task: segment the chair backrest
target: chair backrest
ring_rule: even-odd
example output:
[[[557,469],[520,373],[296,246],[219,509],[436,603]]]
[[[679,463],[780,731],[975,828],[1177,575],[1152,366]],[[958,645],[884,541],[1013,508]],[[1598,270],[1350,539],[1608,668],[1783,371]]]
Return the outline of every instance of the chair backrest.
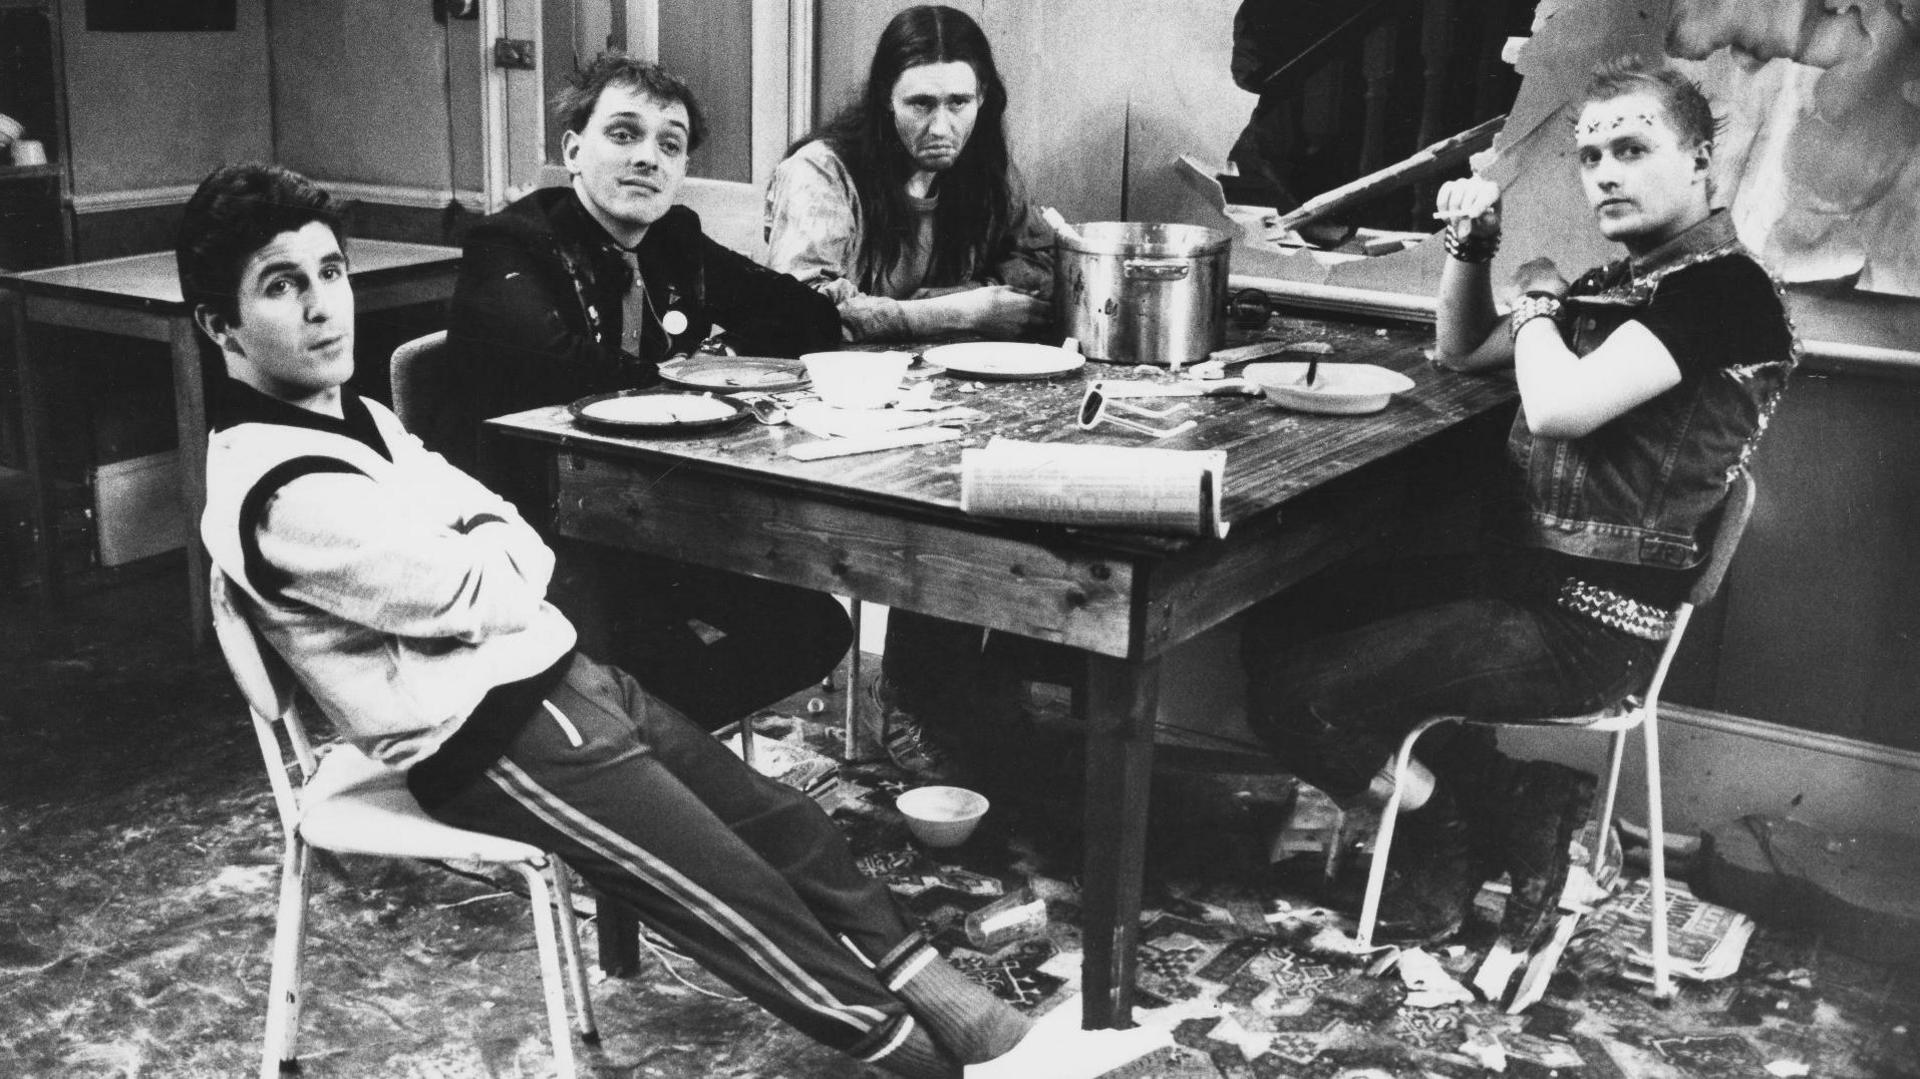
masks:
[[[1694,606],[1701,606],[1713,598],[1722,584],[1735,552],[1750,521],[1758,488],[1749,471],[1742,468],[1731,485],[1723,503],[1705,567],[1689,592],[1687,602]]]
[[[417,434],[429,431],[434,403],[443,396],[446,380],[447,332],[442,330],[405,342],[395,349],[390,364],[390,383],[393,411],[404,427]]]
[[[244,612],[244,600],[237,587],[217,565],[211,568],[209,586],[215,635],[232,676],[247,703],[284,828],[296,827],[300,814],[300,803],[288,773],[290,763],[276,731],[284,730],[303,783],[316,771],[317,762],[298,711],[295,679],[278,655],[265,645]]]

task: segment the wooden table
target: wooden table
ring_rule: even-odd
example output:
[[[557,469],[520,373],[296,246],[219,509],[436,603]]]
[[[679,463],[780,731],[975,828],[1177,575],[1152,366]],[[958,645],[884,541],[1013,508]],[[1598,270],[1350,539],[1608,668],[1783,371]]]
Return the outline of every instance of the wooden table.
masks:
[[[179,452],[179,482],[188,538],[189,612],[195,649],[204,644],[209,617],[206,568],[198,539],[198,524],[205,497],[206,418],[198,334],[180,290],[174,253],[159,252],[0,276],[0,287],[17,293],[15,334],[23,410],[25,462],[34,487],[33,507],[42,598],[52,601],[58,592],[50,484],[43,455],[49,417],[40,385],[42,359],[33,345],[32,326],[77,328],[166,343],[170,348]],[[447,301],[451,296],[460,255],[458,248],[365,239],[348,244],[357,312]]]
[[[1161,657],[1169,650],[1339,558],[1392,522],[1422,447],[1480,417],[1497,445],[1495,410],[1514,396],[1509,379],[1436,373],[1423,360],[1430,332],[1283,318],[1268,328],[1269,337],[1328,340],[1344,358],[1378,363],[1409,373],[1417,387],[1374,416],[1332,417],[1293,414],[1247,398],[1195,398],[1196,430],[1159,441],[1105,428],[1083,433],[1072,422],[1088,378],[1127,376],[1127,369],[1097,365],[1055,381],[984,384],[977,392],[941,394],[992,416],[968,440],[810,463],[791,460],[784,450],[811,437],[792,429],[747,423],[707,437],[625,439],[576,429],[564,407],[536,409],[489,421],[499,433],[538,444],[552,462],[557,531],[566,536],[713,566],[1070,645],[1088,655],[1087,699],[1075,704],[1087,721],[1084,1018],[1088,1027],[1129,1024]],[[1019,439],[1228,450],[1223,512],[1232,528],[1225,539],[1154,536],[969,517],[959,509],[959,454],[991,433]]]

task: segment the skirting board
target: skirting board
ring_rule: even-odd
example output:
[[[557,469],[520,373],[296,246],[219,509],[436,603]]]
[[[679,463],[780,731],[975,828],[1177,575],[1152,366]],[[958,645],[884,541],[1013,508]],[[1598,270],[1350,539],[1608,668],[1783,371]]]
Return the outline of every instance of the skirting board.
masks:
[[[1662,704],[1660,726],[1666,831],[1682,835],[1750,813],[1795,817],[1833,829],[1884,831],[1920,835],[1920,753],[1688,706]],[[1246,725],[1245,676],[1241,666],[1238,624],[1231,622],[1178,647],[1164,659],[1161,682],[1162,714],[1160,740],[1216,747],[1259,743]],[[1555,760],[1599,774],[1605,770],[1608,737],[1597,733],[1502,729],[1501,747],[1514,756]],[[1633,731],[1624,760],[1617,816],[1645,825],[1644,738]]]
[[[1692,707],[1662,704],[1660,721],[1666,831],[1682,835],[1748,814],[1791,816],[1835,830],[1879,831],[1920,835],[1920,753],[1889,748],[1842,737]],[[1503,731],[1503,745],[1518,755],[1554,759],[1598,773],[1605,768],[1607,738],[1601,735]],[[1623,763],[1619,816],[1645,824],[1644,738],[1633,731]]]

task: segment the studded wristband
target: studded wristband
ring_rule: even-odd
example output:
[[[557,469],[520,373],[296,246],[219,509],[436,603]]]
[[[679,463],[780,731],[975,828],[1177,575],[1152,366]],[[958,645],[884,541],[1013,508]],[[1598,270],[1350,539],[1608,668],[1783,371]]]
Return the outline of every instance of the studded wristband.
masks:
[[[1448,255],[1454,260],[1469,263],[1486,263],[1492,260],[1501,245],[1499,233],[1459,237],[1451,227],[1443,232],[1443,246]]]
[[[1519,331],[1527,323],[1538,318],[1547,318],[1557,324],[1563,309],[1561,298],[1548,293],[1539,292],[1528,294],[1515,302],[1511,308],[1509,326],[1511,338],[1517,341]]]

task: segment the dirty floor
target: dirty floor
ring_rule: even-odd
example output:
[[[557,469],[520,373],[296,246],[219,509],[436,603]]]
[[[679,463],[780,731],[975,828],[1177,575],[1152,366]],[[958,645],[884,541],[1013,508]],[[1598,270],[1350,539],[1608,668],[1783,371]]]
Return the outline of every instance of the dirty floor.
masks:
[[[258,1069],[280,834],[246,718],[217,655],[190,656],[181,629],[182,573],[162,564],[80,585],[57,613],[21,596],[0,597],[0,1077],[238,1077]],[[1811,1076],[1839,1079],[1920,1079],[1920,974],[1873,965],[1809,937],[1760,929],[1733,977],[1688,987],[1666,1008],[1603,966],[1564,963],[1543,1001],[1516,1017],[1484,1002],[1412,1008],[1400,983],[1313,953],[1297,932],[1311,902],[1263,880],[1264,833],[1290,792],[1280,779],[1170,772],[1158,778],[1140,974],[1141,1020],[1170,1028],[1177,1046],[1115,1076],[1376,1078],[1483,1075],[1487,1056],[1469,1045],[1499,1043],[1509,1076],[1565,1078]],[[307,957],[302,1073],[314,1079],[538,1077],[551,1073],[525,902],[500,883],[446,866],[345,859],[316,867]],[[890,803],[903,778],[883,761],[844,767],[833,802],[855,848],[965,969],[1023,1007],[1042,1012],[1067,1000],[1079,973],[1073,829],[1031,824],[1072,818],[1070,783],[1023,821],[987,829],[953,851],[928,852],[908,840]],[[644,948],[639,974],[593,985],[603,1041],[582,1051],[583,1076],[817,1077],[863,1075],[861,1067],[784,1029],[679,957]],[[965,936],[965,916],[1000,895],[1040,898],[1049,916],[1044,930],[981,949]],[[823,750],[832,745],[799,697],[774,713],[761,732]],[[1465,970],[1475,955],[1439,955],[1449,969]],[[838,715],[839,692],[821,691],[826,716]]]

